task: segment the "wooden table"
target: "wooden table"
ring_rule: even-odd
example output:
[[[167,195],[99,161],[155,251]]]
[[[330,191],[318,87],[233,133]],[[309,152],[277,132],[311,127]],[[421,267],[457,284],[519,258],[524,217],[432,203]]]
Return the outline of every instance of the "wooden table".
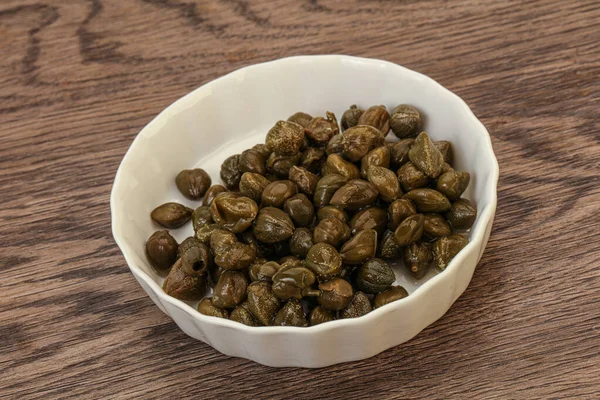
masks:
[[[399,398],[600,398],[600,4],[596,1],[534,1],[482,0],[371,1],[115,0],[1,0],[0,5],[0,238],[0,398],[163,398],[169,395],[200,398]],[[427,74],[465,99],[490,131],[501,169],[498,210],[490,242],[468,289],[445,316],[409,342],[364,361],[316,370],[267,368],[246,360],[228,358],[186,335],[156,307],[135,282],[110,234],[109,192],[120,161],[138,131],[167,105],[201,84],[243,66],[290,55],[341,53],[386,59]]]

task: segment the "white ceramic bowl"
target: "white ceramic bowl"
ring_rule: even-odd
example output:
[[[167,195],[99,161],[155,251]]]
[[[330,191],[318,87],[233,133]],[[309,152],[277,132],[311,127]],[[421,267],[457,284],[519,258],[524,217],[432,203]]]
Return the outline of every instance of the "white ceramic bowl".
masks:
[[[496,188],[499,172],[488,132],[461,99],[428,77],[386,61],[334,55],[293,57],[246,67],[204,85],[174,103],[161,113],[138,134],[119,167],[111,195],[112,228],[114,237],[136,279],[150,297],[185,333],[210,345],[226,355],[246,358],[270,366],[318,367],[367,358],[410,339],[443,315],[467,287],[488,240],[496,207]],[[177,192],[173,179],[180,170],[200,165],[211,175],[214,184],[218,182],[220,164],[227,157],[264,140],[265,134],[274,123],[300,110],[320,116],[330,109],[339,117],[350,104],[364,106],[383,104],[390,109],[401,103],[413,104],[424,113],[425,127],[434,140],[450,140],[453,144],[456,169],[470,172],[472,180],[465,196],[477,203],[478,216],[470,235],[470,242],[442,273],[433,272],[418,283],[399,266],[395,266],[398,283],[406,287],[410,296],[380,308],[361,318],[337,321],[307,328],[283,327],[249,327],[232,321],[204,316],[197,312],[194,304],[181,301],[166,295],[161,288],[162,279],[148,266],[143,245],[153,231],[161,229],[148,218],[153,207],[168,201],[177,201],[195,208],[199,204],[187,200]],[[170,232],[180,241],[193,233],[189,225]]]

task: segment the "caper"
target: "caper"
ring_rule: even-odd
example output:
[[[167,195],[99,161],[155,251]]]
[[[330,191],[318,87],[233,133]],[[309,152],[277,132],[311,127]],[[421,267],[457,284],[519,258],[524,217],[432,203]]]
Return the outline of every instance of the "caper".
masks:
[[[401,286],[393,286],[388,289],[382,292],[377,294],[374,299],[374,310],[382,306],[401,299],[408,296],[408,292]]]
[[[278,208],[270,207],[265,207],[259,211],[254,227],[254,233],[257,239],[265,243],[275,243],[288,240],[292,235],[295,228],[293,223],[288,214]]]
[[[343,186],[348,182],[347,178],[343,176],[335,174],[331,174],[323,177],[318,181],[313,199],[314,204],[318,208],[324,207],[328,205],[335,192]]]
[[[193,247],[201,247],[202,244],[197,238],[193,237],[186,237],[188,238],[184,239],[178,247],[178,254],[180,255],[184,254],[187,250]]]
[[[320,294],[318,298],[318,301],[321,306],[329,310],[336,311],[343,309],[349,304],[353,297],[353,289],[351,284],[343,278],[333,278],[319,284]]]
[[[160,205],[151,212],[151,217],[155,222],[164,227],[171,229],[175,229],[180,227],[190,220],[193,211],[192,209],[178,203],[171,202]]]
[[[176,240],[170,235],[167,230],[154,232],[146,242],[146,254],[151,265],[158,274],[162,275],[166,275],[176,261],[178,254],[178,245]]]
[[[368,181],[374,186],[379,193],[380,199],[387,203],[390,203],[402,196],[402,193],[399,182],[396,175],[390,170],[386,168],[372,165],[368,168],[367,175]]]
[[[342,131],[346,130],[357,125],[358,125],[358,121],[361,115],[363,114],[364,110],[360,109],[355,105],[351,105],[349,109],[344,112],[341,119],[341,125]]]
[[[216,307],[213,303],[211,298],[203,298],[198,305],[197,309],[201,314],[214,317],[227,319],[229,318],[229,314],[227,310]]]
[[[397,137],[402,139],[416,136],[420,131],[422,123],[421,115],[417,109],[411,106],[405,104],[401,104],[394,108],[391,113],[390,120],[390,125],[392,130]]]
[[[294,256],[305,258],[308,253],[310,249],[314,244],[313,238],[313,234],[311,230],[307,228],[297,228],[290,239],[289,244],[290,251]]]
[[[240,271],[224,271],[213,289],[213,294],[212,301],[213,305],[219,308],[232,308],[242,303],[246,298],[246,292],[248,285],[248,281],[244,273]]]
[[[475,221],[477,214],[477,210],[475,206],[467,199],[462,198],[452,203],[449,211],[445,215],[447,219],[454,229],[468,229],[472,226]]]
[[[255,201],[247,197],[242,196],[236,197],[230,196],[230,193],[221,193],[212,202],[210,209],[213,220],[224,228],[236,233],[242,232],[251,226],[257,215],[258,211],[258,206]]]
[[[288,180],[281,180],[270,183],[263,191],[261,198],[261,207],[267,207],[269,206],[281,208],[284,204],[286,200],[297,194],[297,189],[296,185],[292,182]]]
[[[461,235],[455,234],[450,236],[440,238],[433,244],[433,253],[434,263],[440,270],[444,270],[455,256],[468,244],[468,239]]]
[[[360,174],[363,179],[367,179],[368,170],[370,166],[376,166],[386,168],[386,169],[390,167],[390,152],[387,146],[379,146],[369,151],[361,160],[361,165]]]
[[[227,189],[232,190],[237,189],[241,176],[241,172],[239,169],[239,162],[240,156],[238,153],[237,155],[233,155],[225,159],[221,166],[220,176]]]
[[[450,210],[451,204],[449,200],[442,194],[434,189],[424,188],[417,189],[414,189],[405,194],[404,198],[411,200],[415,205],[419,212],[444,212]]]
[[[378,235],[382,235],[388,224],[388,217],[387,213],[384,209],[377,207],[371,206],[358,211],[349,222],[352,234],[356,234],[358,231],[366,229],[373,229],[377,231]]]
[[[214,231],[218,229],[221,229],[219,225],[217,224],[207,224],[209,225],[204,225],[198,228],[195,232],[195,237],[202,243],[206,245],[209,245],[211,236]]]
[[[400,168],[397,172],[398,179],[404,191],[409,191],[418,188],[424,187],[428,185],[430,181],[430,178],[417,168],[413,163],[409,161],[400,167]]]
[[[312,147],[308,147],[302,154],[299,164],[299,166],[313,173],[319,173],[322,167],[326,160],[327,156],[325,149]]]
[[[313,118],[306,128],[306,135],[318,146],[325,146],[333,136],[339,133],[338,123],[334,114],[328,111],[326,114],[327,118],[317,117]]]
[[[247,301],[240,305],[235,308],[230,314],[229,319],[243,324],[249,326],[259,326],[259,323],[249,310],[249,306]]]
[[[303,168],[294,166],[290,169],[289,176],[289,181],[295,183],[299,191],[312,198],[314,194],[319,178],[314,174]]]
[[[271,152],[271,151],[267,145],[263,143],[260,143],[253,146],[252,149],[257,151],[266,159],[270,156]]]
[[[343,135],[339,134],[333,136],[328,143],[326,149],[326,154],[329,155],[335,154],[339,154],[343,152],[343,145],[342,141],[343,139]]]
[[[404,253],[404,259],[405,265],[415,279],[421,279],[428,272],[432,259],[432,254],[430,245],[417,242],[418,243],[413,243],[406,247]]]
[[[342,270],[342,258],[336,249],[328,243],[317,243],[309,250],[305,261],[308,268],[309,268],[316,274],[319,279],[329,279],[339,274]]]
[[[405,246],[418,241],[421,237],[423,233],[424,226],[424,222],[425,218],[422,214],[415,214],[410,216],[409,216],[402,221],[397,228],[394,233],[394,240],[398,246]]]
[[[371,304],[369,299],[362,291],[357,291],[348,306],[340,312],[340,317],[344,319],[351,318],[357,318],[367,314],[372,310]]]
[[[200,206],[194,210],[191,217],[194,231],[198,230],[201,226],[214,223],[212,216],[210,212],[210,207],[206,206]]]
[[[328,156],[326,161],[322,169],[323,176],[332,175],[330,174],[340,175],[344,177],[348,180],[353,179],[358,179],[360,176],[360,172],[357,166],[349,161],[345,160],[338,154],[332,154]]]
[[[361,264],[367,260],[375,256],[377,247],[377,233],[373,228],[360,231],[340,248],[340,254],[342,259],[345,264]]]
[[[309,124],[313,118],[311,115],[304,112],[297,112],[289,117],[288,117],[287,121],[293,122],[298,124],[305,128],[308,127]]]
[[[176,185],[180,192],[187,198],[191,200],[200,200],[205,194],[208,189],[211,185],[211,179],[207,172],[199,167],[195,169],[187,169],[180,172],[175,179]]]
[[[304,127],[296,123],[287,121],[279,121],[268,131],[265,142],[270,150],[279,155],[286,156],[291,156],[297,154],[304,142]]]
[[[394,238],[394,231],[388,230],[383,233],[378,249],[379,256],[384,258],[391,259],[399,258],[402,253],[402,248],[395,243]]]
[[[275,274],[281,267],[279,264],[273,261],[266,262],[256,262],[250,267],[249,272],[250,279],[253,281],[266,281],[270,282]]]
[[[376,106],[372,106],[362,113],[358,120],[358,125],[367,125],[372,126],[378,129],[385,136],[387,135],[390,129],[390,116],[385,106],[381,105]]]
[[[302,156],[301,153],[289,156],[285,156],[279,155],[272,153],[267,160],[267,171],[270,172],[264,176],[272,181],[280,179],[287,179],[291,168],[298,165]],[[275,175],[271,180],[269,173]]]
[[[435,147],[442,153],[445,163],[452,164],[453,158],[452,144],[448,141],[443,140],[441,141],[435,141],[433,142]]]
[[[333,321],[335,317],[333,312],[321,306],[316,306],[311,312],[309,318],[309,322],[310,326],[314,326],[323,323]]]
[[[224,248],[223,247],[222,251],[216,254],[214,260],[217,265],[227,270],[240,270],[250,266],[256,257],[256,252],[252,246],[240,242],[236,242]]]
[[[239,161],[239,169],[241,173],[249,172],[256,173],[263,176],[266,172],[266,165],[265,167],[266,160],[265,156],[258,151],[253,149],[248,149],[241,153]]]
[[[286,268],[304,266],[303,262],[297,257],[293,255],[287,255],[283,257],[281,257],[278,261],[282,268]]]
[[[390,165],[395,168],[399,168],[400,167],[409,161],[408,153],[414,143],[414,139],[403,139],[396,142],[387,142],[386,145],[390,152]]]
[[[351,231],[347,224],[336,218],[331,217],[320,220],[314,229],[313,235],[314,235],[314,243],[327,243],[337,248],[343,243],[349,239],[351,235]]]
[[[295,299],[291,299],[286,303],[283,306],[276,315],[273,321],[273,326],[287,326],[304,327],[309,326],[301,304],[299,300]]]
[[[446,162],[443,165],[442,169],[441,174],[443,174],[450,171],[453,171],[454,169],[451,165]]]
[[[452,230],[450,226],[446,220],[442,215],[435,213],[427,213],[429,214],[424,214],[423,235],[430,239],[438,238],[448,236],[452,234]]]
[[[394,272],[390,266],[383,260],[378,258],[372,258],[364,263],[358,270],[356,277],[356,285],[358,289],[366,293],[377,294],[389,288],[393,284],[396,279]]]
[[[206,246],[202,245],[202,247],[192,247],[182,255],[172,267],[163,284],[163,289],[165,293],[175,298],[182,300],[191,301],[200,300],[204,295],[207,289],[206,274],[208,268],[210,264],[210,251]]]
[[[442,154],[433,143],[426,132],[421,132],[416,139],[408,154],[411,161],[415,166],[429,177],[432,178],[437,178],[441,173],[444,162],[444,158]]]
[[[272,288],[274,295],[281,300],[287,300],[293,298],[300,299],[307,295],[311,295],[313,291],[311,287],[316,281],[315,274],[308,268],[301,265],[301,263],[296,265],[283,266],[273,275],[272,280],[273,281]]]
[[[350,181],[336,191],[331,199],[330,203],[335,206],[353,211],[372,204],[378,198],[378,192],[375,186],[369,182],[359,179],[355,179]]]
[[[348,222],[348,215],[345,211],[334,206],[325,206],[317,211],[317,216],[318,220],[322,220],[329,217],[333,217],[338,219],[343,222]]]
[[[372,149],[384,145],[384,136],[381,131],[371,126],[365,125],[358,125],[345,131],[342,137],[343,154],[345,158],[353,162],[357,162]]]
[[[258,281],[250,284],[247,289],[248,305],[248,309],[253,316],[263,325],[270,325],[273,319],[279,310],[280,308],[280,302],[274,294],[270,282]]]
[[[408,217],[408,216],[416,214],[417,212],[416,208],[412,202],[406,198],[402,198],[395,201],[391,204],[388,209],[389,221],[389,228],[395,231],[402,221]]]
[[[205,206],[210,206],[210,205],[216,196],[221,193],[229,191],[224,186],[220,185],[212,185],[206,192],[203,199],[202,205]]]
[[[245,172],[242,176],[239,185],[239,190],[242,195],[246,197],[250,198],[256,202],[260,202],[262,194],[264,190],[270,183],[268,179],[261,175],[256,173],[249,172]]]
[[[470,179],[470,173],[453,170],[444,173],[437,178],[436,190],[445,195],[449,200],[458,200],[468,186]]]
[[[296,227],[305,227],[310,225],[313,221],[315,216],[313,204],[305,194],[300,193],[286,200],[284,204],[284,210],[291,218]]]
[[[224,253],[229,247],[238,241],[236,235],[231,232],[227,230],[221,229],[215,229],[210,236],[210,248],[214,254]]]

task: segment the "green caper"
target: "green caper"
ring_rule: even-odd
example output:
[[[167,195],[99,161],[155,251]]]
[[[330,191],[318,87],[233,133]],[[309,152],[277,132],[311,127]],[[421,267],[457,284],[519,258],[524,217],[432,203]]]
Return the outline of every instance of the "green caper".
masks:
[[[444,158],[442,154],[433,143],[426,132],[421,132],[416,139],[408,154],[411,161],[415,166],[429,177],[432,178],[437,178],[441,173],[444,162]]]
[[[309,124],[313,118],[311,115],[304,112],[297,112],[289,117],[288,117],[287,121],[292,122],[293,122],[300,125],[305,128],[308,127]]]
[[[212,185],[206,192],[203,199],[202,205],[205,206],[210,206],[210,205],[216,196],[221,193],[229,191],[228,190],[228,189],[221,185]]]
[[[308,268],[309,268],[316,274],[319,279],[329,279],[339,274],[342,270],[342,258],[336,249],[328,243],[317,243],[309,250],[305,261]]]
[[[477,210],[475,206],[467,199],[462,198],[452,203],[449,211],[445,215],[447,219],[454,229],[468,229],[472,226],[475,221],[477,214]]]
[[[249,172],[245,172],[242,176],[240,180],[239,187],[239,192],[244,196],[250,198],[256,202],[260,202],[262,194],[264,190],[270,183],[270,181],[262,175],[255,173]]]
[[[313,204],[305,194],[301,193],[286,200],[284,204],[284,210],[290,217],[296,227],[305,227],[310,225],[313,221],[315,216]]]
[[[343,176],[335,174],[331,174],[323,177],[318,181],[313,199],[314,204],[317,208],[321,208],[327,206],[330,202],[331,199],[337,190],[343,186],[348,182],[347,178]]]
[[[313,234],[315,243],[327,243],[337,248],[343,243],[349,239],[351,235],[351,231],[347,224],[336,218],[331,217],[320,220],[314,229]]]
[[[385,106],[381,105],[373,106],[364,111],[361,115],[358,120],[358,125],[366,125],[375,127],[378,130],[385,136],[387,135],[390,129],[390,116]]]
[[[368,125],[358,125],[345,131],[342,136],[343,156],[352,162],[357,162],[372,149],[384,145],[384,134],[376,128]]]
[[[205,294],[207,287],[206,274],[210,264],[210,251],[205,245],[200,245],[203,247],[192,247],[182,255],[172,267],[163,284],[163,289],[165,293],[175,298],[182,300],[191,301],[200,300]]]
[[[204,225],[198,228],[195,232],[195,237],[202,243],[209,246],[211,234],[216,230],[221,228],[218,224],[207,224],[209,225]]]
[[[213,303],[211,298],[203,298],[198,305],[197,309],[201,314],[214,317],[227,319],[229,318],[229,314],[227,310],[216,307]]]
[[[308,253],[310,249],[314,244],[313,238],[313,234],[311,230],[307,228],[296,228],[289,242],[289,246],[291,254],[301,258],[305,258]]]
[[[287,300],[293,298],[300,299],[305,296],[313,293],[311,286],[315,283],[316,279],[315,275],[309,268],[305,267],[301,263],[296,265],[282,266],[277,273],[274,274],[272,278],[273,283],[272,288],[274,295],[281,300]]]
[[[173,265],[177,260],[178,252],[178,245],[176,240],[170,235],[168,231],[164,230],[154,232],[146,242],[146,255],[151,265],[158,274],[162,275],[166,275]]]
[[[421,115],[417,109],[411,106],[405,104],[401,104],[394,108],[391,113],[390,120],[390,125],[392,130],[397,137],[401,139],[406,138],[413,137],[417,135],[421,129],[422,123]]]
[[[361,160],[361,165],[360,174],[363,179],[367,179],[368,175],[367,174],[370,166],[376,166],[386,168],[386,169],[390,167],[390,151],[387,146],[379,146],[369,151]]]
[[[208,189],[211,185],[211,179],[207,172],[199,167],[195,169],[187,169],[180,172],[175,179],[176,185],[180,192],[187,198],[191,200],[200,200],[205,194]]]
[[[210,212],[210,207],[206,206],[200,206],[194,210],[191,217],[194,231],[198,230],[201,226],[214,223],[212,216]]]
[[[314,174],[303,168],[294,166],[290,169],[289,176],[289,181],[295,183],[299,191],[312,198],[314,194],[319,178]]]
[[[249,270],[249,274],[251,281],[266,281],[270,282],[275,274],[281,267],[279,264],[273,261],[266,262],[256,262],[251,266]]]
[[[296,123],[287,121],[279,121],[268,131],[265,142],[270,150],[279,155],[286,156],[291,156],[297,154],[304,142],[304,127]]]
[[[340,312],[340,317],[344,319],[353,318],[357,318],[367,314],[372,310],[371,304],[369,298],[362,291],[357,291],[348,306]]]
[[[397,228],[394,233],[394,240],[398,246],[405,246],[420,240],[423,233],[424,225],[424,218],[423,214],[415,214],[406,218],[401,222]]]
[[[306,128],[306,135],[318,146],[325,146],[333,136],[338,134],[339,130],[337,120],[334,114],[328,111],[326,114],[327,118],[319,117],[313,118]]]
[[[444,173],[437,178],[436,190],[445,195],[449,200],[458,200],[468,186],[470,179],[470,173],[453,170]]]
[[[247,290],[248,306],[248,310],[262,325],[270,325],[273,319],[281,307],[280,302],[274,294],[270,282],[258,281],[250,284]]]
[[[257,239],[265,243],[271,244],[288,240],[292,235],[295,228],[293,223],[288,214],[278,208],[272,207],[265,207],[259,211],[254,227],[254,233]]]
[[[348,215],[345,211],[334,206],[325,206],[317,211],[317,216],[318,220],[322,220],[329,217],[333,217],[338,219],[343,222],[348,222]]]
[[[304,327],[309,326],[301,304],[299,300],[295,299],[291,299],[286,303],[283,306],[276,315],[273,321],[273,326],[287,326]]]
[[[453,158],[452,144],[448,141],[443,140],[441,141],[435,141],[433,142],[435,147],[442,153],[445,163],[452,164]]]
[[[213,305],[219,308],[232,308],[242,303],[246,298],[246,292],[248,285],[248,281],[245,274],[240,271],[224,271],[221,275],[218,281],[214,287],[212,301]]]
[[[419,212],[445,212],[451,209],[451,203],[444,195],[434,189],[424,188],[420,188],[418,189],[414,189],[405,194],[404,198],[411,200],[415,205]]]
[[[414,139],[403,139],[396,142],[387,142],[386,145],[390,152],[390,165],[395,168],[399,168],[405,164],[409,161],[408,153],[414,143]]]
[[[461,235],[455,234],[450,236],[440,238],[433,244],[433,255],[434,263],[440,270],[444,270],[455,256],[468,244],[468,239]]]
[[[358,179],[360,176],[360,172],[357,166],[351,162],[345,160],[338,154],[332,154],[327,157],[325,164],[322,169],[323,176],[332,175],[330,174],[340,175],[344,177],[348,180],[353,179]]]
[[[356,285],[358,289],[366,293],[377,294],[389,288],[393,284],[396,279],[394,272],[390,266],[383,260],[378,258],[372,258],[364,263],[358,270],[356,277]]]
[[[340,254],[342,259],[345,264],[361,264],[367,260],[375,256],[377,247],[377,233],[373,228],[360,231],[340,248]]]
[[[355,105],[351,105],[349,109],[344,112],[341,118],[341,125],[342,131],[346,130],[357,125],[358,125],[358,121],[361,115],[363,114],[364,110],[360,109]]]
[[[435,213],[427,213],[429,214],[424,214],[423,235],[430,239],[438,238],[448,236],[452,234],[452,230],[450,226],[446,220],[442,215]]]
[[[327,156],[325,149],[312,147],[308,147],[302,154],[300,161],[299,166],[313,173],[320,173],[322,167],[326,160]]]
[[[395,243],[394,238],[394,231],[388,230],[383,233],[378,249],[379,256],[384,258],[391,259],[395,259],[400,257],[402,253],[402,248]]]
[[[252,264],[256,257],[256,250],[251,246],[240,242],[236,242],[224,248],[221,251],[215,255],[214,262],[222,268],[229,270],[240,270],[246,268]]]
[[[388,289],[382,292],[377,294],[374,299],[374,310],[382,306],[401,299],[408,296],[408,292],[401,286],[393,286]]]
[[[318,298],[318,303],[323,307],[329,310],[336,311],[343,309],[349,304],[353,297],[353,289],[351,284],[343,278],[333,278],[319,284],[320,294]]]
[[[417,213],[416,207],[414,205],[411,200],[404,198],[395,201],[388,207],[389,223],[389,228],[395,231],[400,224],[405,219],[409,216]]]
[[[297,194],[297,189],[296,185],[292,182],[288,180],[280,180],[271,183],[265,187],[262,193],[261,200],[261,207],[267,207],[269,206],[281,208],[284,204],[286,200]]]
[[[375,186],[369,182],[358,179],[351,180],[336,191],[330,201],[331,204],[340,208],[354,211],[372,204],[378,198],[378,192]]]
[[[151,213],[151,217],[155,222],[164,227],[171,229],[175,229],[180,227],[190,220],[193,210],[181,204],[173,202],[169,202],[161,205],[154,209]]]
[[[255,327],[260,325],[259,323],[249,310],[249,305],[248,300],[235,308],[230,314],[229,319],[243,324],[249,326]]]
[[[400,168],[397,172],[398,180],[402,187],[403,191],[409,191],[418,188],[424,187],[428,185],[430,181],[430,178],[417,168],[413,163],[409,161],[400,167]]]
[[[418,242],[417,243],[413,243],[406,247],[404,253],[404,259],[405,265],[415,279],[421,279],[428,272],[432,259],[432,254],[430,245]]]
[[[328,143],[326,147],[326,154],[329,155],[335,154],[339,154],[343,152],[343,142],[342,144],[343,135],[339,134],[333,136]]]
[[[239,169],[241,173],[249,172],[256,173],[263,176],[266,172],[266,160],[264,156],[258,151],[253,149],[248,149],[241,153],[239,161]]]
[[[367,179],[376,189],[379,193],[380,199],[387,203],[391,203],[403,195],[396,174],[390,170],[386,168],[373,165],[368,168],[367,175]]]
[[[267,171],[272,174],[276,176],[276,179],[270,179],[272,181],[279,179],[287,179],[291,168],[298,165],[303,154],[299,153],[294,155],[288,156],[277,155],[276,153],[272,153],[267,160]],[[265,175],[269,180],[269,174]]]
[[[257,215],[258,211],[258,206],[255,201],[247,197],[242,196],[236,197],[231,196],[230,193],[221,193],[212,202],[210,209],[213,220],[224,228],[236,233],[242,232],[251,226]]]
[[[237,155],[233,155],[225,159],[221,166],[220,176],[227,189],[232,190],[237,189],[241,176],[241,172],[239,169],[239,162],[240,156],[238,153]]]
[[[333,321],[335,317],[333,312],[321,306],[317,306],[310,312],[309,320],[310,326],[314,326],[323,323]]]
[[[366,229],[373,229],[377,231],[378,235],[382,235],[388,224],[388,217],[387,212],[383,209],[378,207],[370,206],[359,211],[353,216],[349,223],[352,234],[356,234],[358,231]]]

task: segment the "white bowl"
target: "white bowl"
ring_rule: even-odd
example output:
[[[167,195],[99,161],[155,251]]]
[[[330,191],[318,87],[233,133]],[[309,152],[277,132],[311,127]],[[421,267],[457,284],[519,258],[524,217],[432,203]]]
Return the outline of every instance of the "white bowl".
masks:
[[[499,173],[488,132],[460,98],[428,77],[386,61],[334,55],[292,57],[243,68],[206,84],[180,99],[163,111],[139,133],[124,158],[117,172],[111,196],[112,228],[114,237],[136,279],[150,297],[185,333],[210,345],[226,355],[246,358],[270,366],[321,367],[370,357],[409,340],[444,314],[467,287],[488,240],[497,203],[496,187]],[[199,203],[186,200],[175,188],[174,178],[181,169],[202,166],[218,183],[220,163],[227,157],[264,140],[265,134],[274,123],[300,110],[320,116],[330,109],[339,117],[350,104],[364,106],[383,104],[390,109],[401,102],[414,105],[424,113],[425,129],[435,140],[450,140],[453,144],[456,169],[471,172],[471,182],[465,196],[476,202],[478,216],[470,235],[470,242],[442,273],[433,273],[416,283],[401,267],[395,267],[398,280],[410,293],[408,297],[380,308],[360,318],[336,321],[307,328],[283,327],[249,327],[232,321],[205,316],[196,311],[195,304],[181,301],[166,295],[161,288],[162,279],[149,267],[144,250],[145,240],[158,228],[148,216],[154,207],[168,201],[177,201],[195,208]],[[180,241],[193,233],[189,225],[171,232]]]

